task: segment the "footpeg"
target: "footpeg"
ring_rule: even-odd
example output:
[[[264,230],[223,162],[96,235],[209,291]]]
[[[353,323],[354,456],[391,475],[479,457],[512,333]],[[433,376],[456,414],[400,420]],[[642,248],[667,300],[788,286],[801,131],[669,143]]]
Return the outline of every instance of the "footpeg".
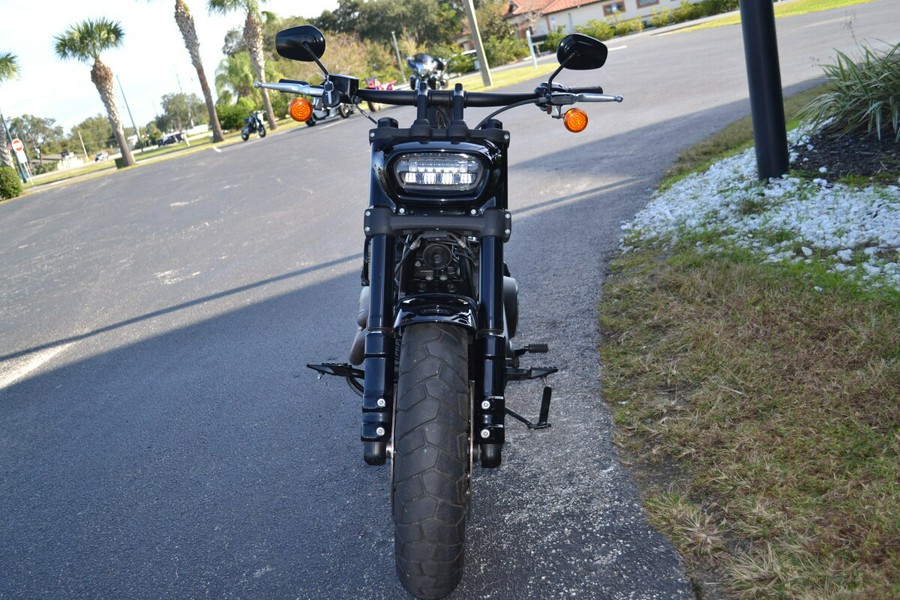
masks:
[[[508,367],[506,371],[506,376],[508,381],[521,381],[542,378],[554,373],[558,372],[558,367],[531,367],[527,369],[512,367]]]
[[[365,375],[362,370],[354,368],[352,365],[345,363],[325,363],[321,364],[307,364],[308,368],[312,369],[318,373],[318,379],[325,375],[329,375],[341,377],[350,377],[361,378]]]
[[[358,394],[362,395],[364,390],[363,380],[365,375],[363,370],[355,368],[351,365],[346,363],[324,363],[322,364],[307,364],[307,367],[319,373],[317,379],[321,379],[324,375],[328,375],[345,378],[349,386]]]
[[[535,430],[548,428],[552,425],[548,422],[549,410],[552,393],[552,388],[548,386],[544,386],[538,422],[535,423],[522,416],[507,407],[505,413],[518,420],[526,425],[529,430]]]
[[[516,356],[521,356],[527,353],[546,353],[550,350],[547,344],[531,344],[523,347],[514,351]]]

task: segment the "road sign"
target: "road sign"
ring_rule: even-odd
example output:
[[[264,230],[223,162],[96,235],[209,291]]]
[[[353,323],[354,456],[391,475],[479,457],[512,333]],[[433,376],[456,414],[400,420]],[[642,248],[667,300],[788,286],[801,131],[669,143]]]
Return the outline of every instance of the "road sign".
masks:
[[[24,143],[19,139],[17,138],[12,140],[11,147],[15,152],[20,153],[24,151]]]

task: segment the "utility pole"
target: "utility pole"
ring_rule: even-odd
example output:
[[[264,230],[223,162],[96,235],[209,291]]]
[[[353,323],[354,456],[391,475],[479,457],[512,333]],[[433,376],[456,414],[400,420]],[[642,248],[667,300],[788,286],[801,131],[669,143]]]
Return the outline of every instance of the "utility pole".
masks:
[[[489,66],[487,61],[478,27],[476,15],[473,3],[473,0],[466,0],[465,6],[476,51],[481,67],[482,80],[486,88],[492,86],[492,80]]]
[[[405,71],[401,57],[397,40],[394,30],[391,33],[396,56],[398,63],[398,67],[401,75],[401,79],[406,79]]]
[[[116,79],[119,84],[125,106],[133,126],[134,131],[136,136],[138,145],[143,153],[143,144],[141,141],[140,133],[136,125],[125,95],[124,89],[117,74]]]
[[[186,102],[186,106],[188,111],[188,116],[190,129],[193,129],[194,125],[191,110],[190,103],[188,99],[184,94],[180,81],[180,79],[176,69],[176,78],[182,99]]]
[[[74,129],[76,132],[79,138],[80,143],[82,148],[85,161],[89,160],[88,159],[86,148],[81,135],[80,130],[76,129]]]
[[[761,0],[740,2],[740,9],[750,96],[758,174],[760,180],[780,177],[788,171],[789,165],[782,89],[778,56],[773,3]]]

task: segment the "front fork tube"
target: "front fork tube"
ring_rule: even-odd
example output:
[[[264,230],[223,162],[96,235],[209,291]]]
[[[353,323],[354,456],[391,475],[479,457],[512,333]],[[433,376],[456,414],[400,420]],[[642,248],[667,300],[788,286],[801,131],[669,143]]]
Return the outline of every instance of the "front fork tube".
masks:
[[[480,448],[480,462],[483,467],[494,468],[500,466],[502,445],[504,441],[506,354],[507,342],[504,335],[503,294],[503,241],[496,237],[485,237],[481,243],[480,268],[480,282],[479,329],[476,337],[475,392],[473,432]]]
[[[395,340],[393,330],[393,314],[394,278],[392,273],[395,253],[393,238],[387,235],[376,235],[371,238],[370,253],[370,310],[365,343],[363,411],[362,437],[365,463],[379,465],[386,463],[388,444],[391,438],[393,424]]]
[[[472,365],[476,383],[473,422],[473,433],[480,447],[480,460],[483,467],[493,468],[500,465],[501,449],[505,439],[504,421],[505,413],[506,355],[507,342],[504,335],[503,296],[503,241],[496,237],[484,237],[481,242],[480,279],[479,327],[476,337],[476,356]],[[362,438],[365,462],[374,465],[385,464],[393,425],[395,337],[393,331],[393,286],[394,242],[389,235],[376,235],[371,238],[370,255],[370,310],[365,346]]]

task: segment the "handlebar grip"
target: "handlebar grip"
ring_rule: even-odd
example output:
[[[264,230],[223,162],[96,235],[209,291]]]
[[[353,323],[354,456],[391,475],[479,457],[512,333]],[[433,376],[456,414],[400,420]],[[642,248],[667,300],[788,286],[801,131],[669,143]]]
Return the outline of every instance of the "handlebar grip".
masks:
[[[570,93],[578,94],[587,93],[597,93],[601,94],[604,93],[602,86],[588,86],[590,87],[573,88],[569,88],[567,91]]]
[[[361,100],[393,105],[408,106],[414,106],[416,103],[416,98],[417,92],[408,90],[379,90],[362,88],[356,91],[356,96]]]

